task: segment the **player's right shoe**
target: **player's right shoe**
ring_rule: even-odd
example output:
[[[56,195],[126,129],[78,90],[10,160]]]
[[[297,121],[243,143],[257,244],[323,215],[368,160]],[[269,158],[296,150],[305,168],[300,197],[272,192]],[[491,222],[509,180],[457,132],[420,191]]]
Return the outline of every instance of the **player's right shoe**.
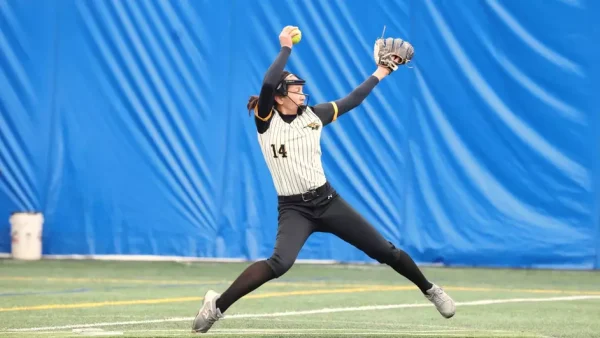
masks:
[[[210,290],[205,294],[202,306],[196,315],[192,325],[192,333],[205,333],[211,328],[213,324],[221,318],[223,318],[223,314],[221,312],[216,306],[216,301],[221,295],[212,290]]]
[[[450,318],[455,315],[456,307],[454,300],[440,287],[434,284],[433,284],[432,288],[426,291],[425,297],[434,304],[436,308],[441,315],[446,318]]]

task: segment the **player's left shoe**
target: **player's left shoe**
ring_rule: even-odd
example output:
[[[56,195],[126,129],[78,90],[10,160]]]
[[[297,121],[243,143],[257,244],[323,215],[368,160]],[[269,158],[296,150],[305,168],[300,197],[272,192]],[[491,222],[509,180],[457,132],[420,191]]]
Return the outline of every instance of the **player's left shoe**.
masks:
[[[443,317],[447,318],[451,318],[455,314],[456,310],[456,306],[454,300],[440,287],[434,284],[432,288],[426,291],[425,297],[434,304],[437,309]]]
[[[221,295],[212,290],[210,290],[205,294],[202,306],[196,315],[192,325],[192,332],[197,333],[206,333],[212,326],[215,322],[224,317],[220,310],[216,306],[216,301]]]

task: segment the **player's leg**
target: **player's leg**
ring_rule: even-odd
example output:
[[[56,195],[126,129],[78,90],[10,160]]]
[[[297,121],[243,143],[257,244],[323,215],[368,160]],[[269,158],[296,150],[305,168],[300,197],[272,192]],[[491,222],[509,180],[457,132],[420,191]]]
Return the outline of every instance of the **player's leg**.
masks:
[[[216,304],[223,313],[236,301],[245,295],[271,279],[280,277],[288,271],[294,263],[302,247],[315,228],[315,224],[299,210],[295,208],[287,208],[283,207],[279,215],[279,223],[275,246],[272,254],[270,258],[266,260],[257,262],[248,267],[220,297]]]
[[[193,332],[207,332],[215,321],[216,322],[229,307],[244,296],[253,291],[265,283],[286,273],[293,265],[302,247],[308,238],[315,231],[315,224],[309,216],[303,212],[301,207],[292,206],[280,208],[279,217],[279,222],[275,246],[272,255],[269,259],[256,262],[247,267],[222,295],[210,290],[206,294],[204,302],[193,323]]]
[[[333,234],[362,251],[372,258],[383,264],[387,264],[397,272],[415,284],[428,299],[433,302],[442,315],[448,318],[454,315],[455,307],[454,302],[442,289],[428,281],[414,261],[405,251],[397,248],[387,240],[340,196],[336,196],[330,203],[320,219],[321,230]]]

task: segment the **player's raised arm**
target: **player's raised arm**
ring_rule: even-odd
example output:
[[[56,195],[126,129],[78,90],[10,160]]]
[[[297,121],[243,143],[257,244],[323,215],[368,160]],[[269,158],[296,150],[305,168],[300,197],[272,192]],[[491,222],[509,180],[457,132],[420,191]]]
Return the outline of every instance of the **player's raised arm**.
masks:
[[[248,108],[250,110],[254,110],[256,117],[264,122],[270,119],[275,95],[275,90],[285,66],[291,53],[293,43],[292,42],[292,35],[297,28],[294,26],[285,26],[279,36],[281,48],[278,55],[265,74],[259,97],[253,96],[249,99]]]
[[[374,49],[374,56],[377,68],[373,74],[357,87],[348,95],[338,100],[313,106],[313,111],[316,113],[325,125],[334,121],[342,115],[360,105],[378,83],[392,72],[398,69],[398,66],[405,64],[411,60],[414,54],[414,50],[411,44],[401,39],[378,39],[375,44]]]

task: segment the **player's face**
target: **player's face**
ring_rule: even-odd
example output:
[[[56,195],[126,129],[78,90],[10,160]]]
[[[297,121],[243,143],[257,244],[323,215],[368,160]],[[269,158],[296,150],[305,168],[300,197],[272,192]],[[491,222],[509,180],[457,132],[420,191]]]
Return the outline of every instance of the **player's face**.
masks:
[[[288,88],[288,97],[290,97],[296,104],[301,105],[305,102],[305,97],[303,93],[303,86],[301,85],[290,85]]]
[[[275,99],[278,105],[278,109],[286,114],[295,114],[300,106],[304,105],[307,100],[303,92],[303,85],[288,85],[287,92],[287,96],[282,96],[276,95]],[[295,75],[291,74],[286,77],[286,80],[296,80],[298,79]]]
[[[284,98],[283,103],[284,108],[288,111],[296,111],[299,105],[303,105],[305,101],[305,97],[303,94],[303,85],[288,85],[288,95]],[[290,80],[296,80],[298,79],[295,75],[291,74],[285,79]]]

